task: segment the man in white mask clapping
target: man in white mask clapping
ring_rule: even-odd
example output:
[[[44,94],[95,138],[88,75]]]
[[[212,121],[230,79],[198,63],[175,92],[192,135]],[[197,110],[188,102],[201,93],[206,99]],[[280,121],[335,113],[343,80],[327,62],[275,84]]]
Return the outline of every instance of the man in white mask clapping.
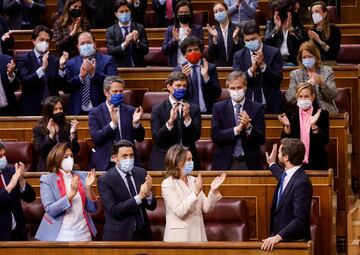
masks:
[[[234,71],[229,74],[226,81],[226,85],[230,94],[230,98],[214,104],[213,109],[213,114],[211,128],[211,134],[213,142],[217,145],[212,166],[212,170],[252,170],[263,169],[262,156],[260,145],[263,145],[265,141],[265,127],[264,110],[261,104],[245,98],[245,94],[247,87],[247,80],[245,74],[239,71]]]

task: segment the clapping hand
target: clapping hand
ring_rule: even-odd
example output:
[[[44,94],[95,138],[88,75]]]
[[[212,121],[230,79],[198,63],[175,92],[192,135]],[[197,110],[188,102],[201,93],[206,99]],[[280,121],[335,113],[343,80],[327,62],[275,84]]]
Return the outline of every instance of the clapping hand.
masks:
[[[201,74],[204,80],[207,80],[209,78],[208,71],[208,63],[206,59],[204,57],[203,60],[203,64],[201,66]]]
[[[182,71],[186,76],[190,76],[191,72],[191,66],[188,64],[186,64],[181,67]]]
[[[222,173],[219,177],[218,175],[212,182],[211,185],[211,190],[212,192],[216,192],[218,189],[222,184],[224,182],[226,178],[226,173]]]
[[[48,59],[50,52],[51,51],[49,51],[45,53],[42,58],[42,66],[43,70],[46,70],[48,66]]]
[[[15,172],[12,176],[11,180],[10,181],[8,184],[5,189],[9,193],[15,188],[20,178],[22,178],[23,174],[23,168],[19,166],[20,165],[16,163],[15,166]]]
[[[179,29],[174,26],[172,30],[172,37],[174,41],[179,41]]]
[[[218,33],[214,26],[210,26],[208,23],[206,27],[208,31],[208,33],[213,37],[213,41],[216,45],[218,37]]]
[[[6,72],[8,77],[9,77],[13,78],[14,76],[14,72],[16,65],[14,61],[12,59],[7,65],[7,70]]]
[[[143,108],[140,106],[136,108],[133,115],[133,125],[135,125],[139,124],[144,112],[143,113]]]
[[[96,174],[95,169],[91,169],[91,172],[88,173],[87,176],[85,183],[86,183],[86,187],[90,187],[95,183],[96,179]]]
[[[185,122],[189,122],[190,120],[190,104],[186,103],[182,103],[182,109],[184,120]]]
[[[133,32],[133,41],[134,43],[138,43],[139,37],[139,32],[137,30],[133,30],[132,34]]]
[[[69,53],[65,51],[63,51],[63,53],[59,61],[59,68],[63,70],[65,67],[65,65],[67,61],[69,58]]]
[[[56,129],[55,125],[56,125],[53,119],[51,118],[50,118],[47,125],[47,130],[48,128],[50,138],[53,139],[54,139],[54,137],[56,133]]]
[[[276,162],[277,150],[277,144],[275,144],[277,143],[273,144],[273,146],[271,154],[269,156],[268,152],[265,152],[265,154],[267,162],[269,165]]]
[[[78,175],[74,175],[72,178],[70,186],[70,192],[68,192],[67,197],[69,201],[72,201],[73,197],[74,198],[78,191],[79,176]]]
[[[76,137],[76,133],[78,128],[78,121],[76,119],[72,119],[74,120],[71,120],[70,124],[71,126],[70,131],[70,135],[71,139],[74,139]]]
[[[10,39],[10,37],[13,32],[11,31],[7,31],[9,32],[4,33],[1,38],[1,39],[3,42],[7,40],[9,37]]]
[[[203,182],[201,174],[198,174],[198,175],[195,181],[195,195],[198,196],[202,189]]]
[[[290,126],[290,123],[288,118],[284,112],[282,115],[281,113],[278,117],[278,119],[283,126],[288,126],[286,127]]]
[[[313,116],[311,116],[310,121],[311,125],[315,125],[319,118],[321,113],[321,109],[318,109],[315,115]]]
[[[240,124],[242,124],[242,126],[246,129],[249,125],[250,123],[251,125],[251,119],[249,115],[248,115],[246,111],[242,111],[241,113],[240,111]]]
[[[239,40],[239,36],[240,28],[238,27],[236,27],[233,33],[232,37],[235,43],[236,44],[237,44]]]

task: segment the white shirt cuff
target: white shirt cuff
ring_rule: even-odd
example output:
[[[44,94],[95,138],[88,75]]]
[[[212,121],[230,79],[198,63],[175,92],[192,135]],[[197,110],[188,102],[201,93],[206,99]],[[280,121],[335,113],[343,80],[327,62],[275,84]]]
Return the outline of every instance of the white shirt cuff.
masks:
[[[265,72],[267,66],[266,63],[263,63],[260,67],[262,73]]]
[[[153,199],[153,195],[151,191],[150,194],[150,195],[146,197],[146,200],[149,205],[150,205]]]
[[[25,191],[26,187],[26,181],[25,184],[21,187],[20,188],[20,192],[23,193]]]
[[[16,76],[15,72],[13,77],[8,76],[8,79],[11,84],[14,80]]]
[[[191,119],[187,122],[186,123],[184,119],[184,122],[183,122],[185,126],[185,127],[189,127],[191,125],[192,119],[190,118]]]
[[[249,136],[250,135],[253,127],[252,124],[248,124],[250,125],[246,128],[246,132]]]
[[[142,203],[142,202],[139,196],[140,195],[136,195],[134,198],[138,206],[139,205]]]
[[[40,79],[41,78],[45,75],[45,72],[42,67],[39,67],[36,71],[36,73]]]
[[[64,70],[59,69],[58,73],[61,78],[63,78],[65,76],[66,72],[65,68]]]
[[[273,163],[269,164],[269,168],[270,167],[275,164],[277,163],[275,162],[271,162]]]
[[[116,125],[111,121],[109,124],[112,129],[115,130],[117,127],[117,125]]]
[[[253,77],[253,73],[251,72],[250,67],[247,72],[248,72],[248,75],[252,78]]]
[[[139,128],[140,124],[140,122],[138,122],[138,123],[134,125],[133,123],[133,128],[135,129]]]
[[[171,131],[173,128],[173,126],[171,126],[167,123],[169,122],[166,122],[166,126],[169,131]]]

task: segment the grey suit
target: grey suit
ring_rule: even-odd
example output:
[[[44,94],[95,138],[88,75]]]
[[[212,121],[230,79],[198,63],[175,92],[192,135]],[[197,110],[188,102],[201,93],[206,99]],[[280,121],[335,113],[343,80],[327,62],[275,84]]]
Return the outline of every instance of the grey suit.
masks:
[[[337,90],[336,86],[334,73],[331,67],[327,66],[321,65],[317,72],[324,80],[324,87],[321,89],[319,85],[315,85],[316,97],[317,102],[322,110],[326,110],[330,113],[337,113],[338,111],[334,100],[337,94]],[[296,102],[296,89],[300,83],[305,82],[309,79],[308,75],[306,74],[306,70],[300,68],[290,72],[290,82],[289,87],[286,93],[286,97],[287,101],[294,103]]]

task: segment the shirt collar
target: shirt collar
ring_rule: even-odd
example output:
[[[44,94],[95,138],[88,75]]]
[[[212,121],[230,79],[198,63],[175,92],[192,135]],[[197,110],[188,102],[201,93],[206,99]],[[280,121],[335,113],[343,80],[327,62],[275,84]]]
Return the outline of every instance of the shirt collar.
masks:
[[[233,107],[235,108],[237,104],[241,104],[241,108],[242,107],[244,106],[245,98],[245,97],[239,102],[237,102],[232,99],[231,99]]]
[[[285,170],[286,175],[288,175],[285,177],[291,178],[294,173],[302,166],[300,165],[296,166],[295,166],[287,170]]]
[[[169,98],[170,103],[173,107],[173,105],[178,103],[180,101],[177,101],[170,93]],[[183,100],[180,100],[181,103]]]
[[[35,47],[34,49],[34,53],[37,59],[41,56],[45,55],[40,53],[40,51],[39,53]]]
[[[115,163],[115,167],[118,172],[123,179],[125,179],[127,174],[127,173],[125,173],[119,169],[117,165]],[[131,170],[128,174],[130,174],[132,177],[132,172]]]
[[[119,21],[118,23],[121,28],[123,27],[127,27],[130,28],[131,22],[127,23],[129,24],[124,24]],[[129,32],[130,32],[130,31],[129,30]]]

